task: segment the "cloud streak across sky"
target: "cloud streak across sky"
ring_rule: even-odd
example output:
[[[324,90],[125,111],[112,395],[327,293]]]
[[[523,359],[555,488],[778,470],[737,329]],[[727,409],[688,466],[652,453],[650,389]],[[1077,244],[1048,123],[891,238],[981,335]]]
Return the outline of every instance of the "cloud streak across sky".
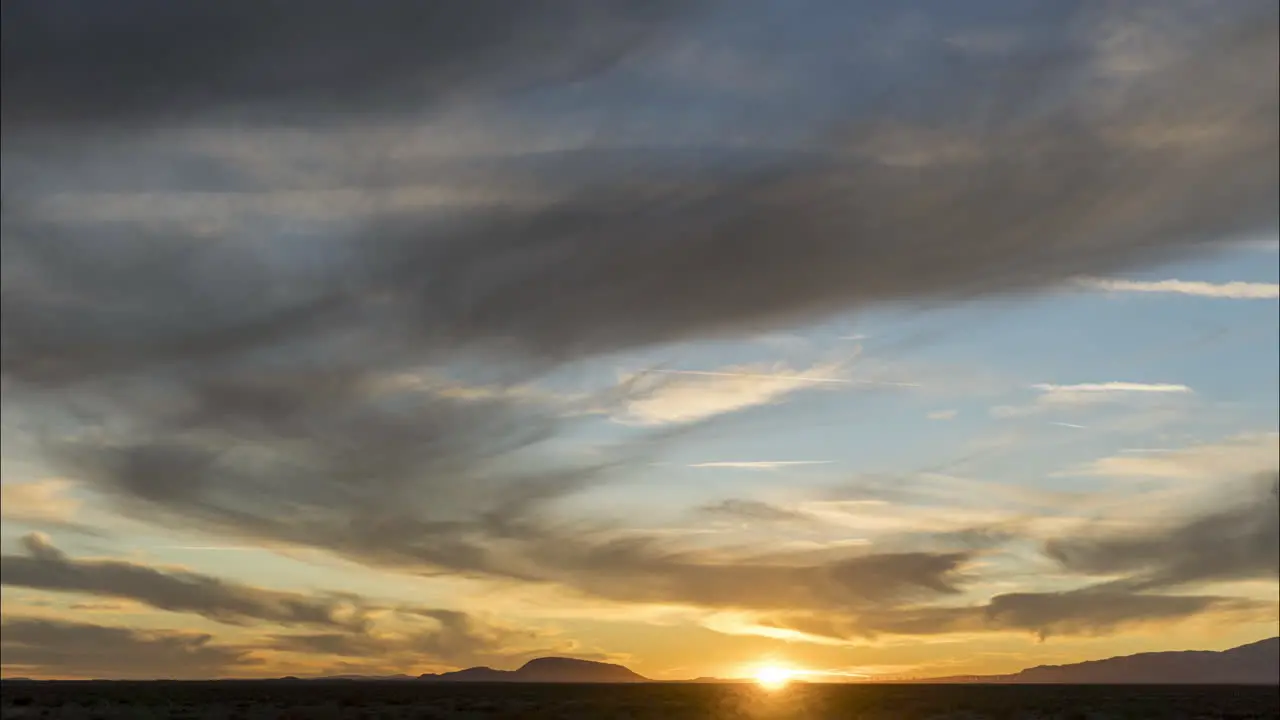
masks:
[[[1174,279],[1154,281],[1144,281],[1098,278],[1088,278],[1077,281],[1083,286],[1110,292],[1135,293],[1168,294],[1227,299],[1273,299],[1280,298],[1280,285],[1273,283],[1239,282],[1214,283],[1201,281],[1187,281]]]

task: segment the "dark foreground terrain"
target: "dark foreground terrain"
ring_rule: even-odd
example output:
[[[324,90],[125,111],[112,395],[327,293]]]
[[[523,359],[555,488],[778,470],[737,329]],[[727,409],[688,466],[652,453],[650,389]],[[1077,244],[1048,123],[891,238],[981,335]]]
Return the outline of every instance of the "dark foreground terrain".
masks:
[[[0,718],[190,718],[289,718],[323,720],[331,718],[440,719],[484,718],[601,720],[646,718],[715,720],[769,718],[864,720],[1027,719],[1115,720],[1172,718],[1253,720],[1280,719],[1280,688],[1273,686],[857,685],[797,685],[769,693],[752,685],[654,684],[604,685],[524,684],[451,684],[361,681],[81,682],[41,682],[5,681],[0,689]]]

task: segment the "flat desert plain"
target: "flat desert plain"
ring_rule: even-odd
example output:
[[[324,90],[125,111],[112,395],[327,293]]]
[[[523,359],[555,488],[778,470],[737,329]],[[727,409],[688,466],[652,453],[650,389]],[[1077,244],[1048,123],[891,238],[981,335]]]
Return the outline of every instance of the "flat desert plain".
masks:
[[[429,719],[596,720],[626,719],[697,720],[1025,720],[1160,720],[1280,720],[1280,688],[1273,686],[865,685],[797,684],[772,692],[747,684],[440,684],[364,681],[56,682],[5,681],[2,686],[0,715],[3,719],[36,718],[88,720],[169,718],[195,720],[230,718],[249,720]]]

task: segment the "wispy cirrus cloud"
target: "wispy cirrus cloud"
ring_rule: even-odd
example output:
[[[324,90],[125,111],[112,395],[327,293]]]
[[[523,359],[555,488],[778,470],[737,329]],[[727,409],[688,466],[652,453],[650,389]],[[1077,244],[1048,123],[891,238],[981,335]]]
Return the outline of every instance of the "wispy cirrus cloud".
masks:
[[[761,501],[732,498],[700,507],[700,512],[713,516],[724,517],[739,521],[790,522],[813,522],[812,516],[800,511]]]
[[[633,388],[616,417],[621,421],[641,425],[658,425],[690,423],[754,407],[777,404],[796,392],[851,389],[856,386],[842,364],[826,363],[795,371],[783,364],[734,366],[713,370],[656,370],[649,373],[624,377],[623,382]]]
[[[1116,293],[1169,294],[1224,299],[1273,299],[1280,298],[1280,284],[1270,283],[1237,281],[1218,283],[1172,279],[1153,281],[1142,281],[1106,278],[1083,278],[1076,281],[1082,287]]]
[[[1244,435],[1219,442],[1212,442],[1179,449],[1140,449],[1140,452],[1124,451],[1117,455],[1100,458],[1059,474],[1129,479],[1151,479],[1201,481],[1209,481],[1252,474],[1275,465],[1280,457],[1280,436],[1272,432]]]
[[[1169,399],[1194,395],[1192,387],[1178,383],[1146,383],[1118,381],[1069,384],[1037,383],[1029,387],[1038,394],[1030,404],[992,406],[988,413],[995,418],[1016,418],[1036,415],[1053,410],[1069,410],[1109,404],[1165,402]],[[1078,423],[1067,423],[1066,427],[1083,426]]]
[[[833,462],[826,460],[787,460],[785,461],[712,461],[691,464],[687,467],[697,468],[720,469],[736,469],[770,471],[788,467],[799,466],[824,465]]]
[[[1084,403],[1102,400],[1107,400],[1130,393],[1161,394],[1187,394],[1192,392],[1191,388],[1183,384],[1167,383],[1142,383],[1113,381],[1100,383],[1062,384],[1039,383],[1031,387],[1041,393],[1039,401],[1053,404],[1069,404]]]

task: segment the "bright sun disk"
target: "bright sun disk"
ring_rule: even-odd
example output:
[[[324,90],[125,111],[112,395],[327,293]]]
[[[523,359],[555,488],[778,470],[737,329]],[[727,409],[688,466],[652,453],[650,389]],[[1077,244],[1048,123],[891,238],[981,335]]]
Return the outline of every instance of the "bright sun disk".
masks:
[[[781,688],[787,685],[793,678],[795,674],[794,671],[782,667],[774,666],[765,666],[756,670],[754,677],[756,682],[763,688],[772,690]]]

